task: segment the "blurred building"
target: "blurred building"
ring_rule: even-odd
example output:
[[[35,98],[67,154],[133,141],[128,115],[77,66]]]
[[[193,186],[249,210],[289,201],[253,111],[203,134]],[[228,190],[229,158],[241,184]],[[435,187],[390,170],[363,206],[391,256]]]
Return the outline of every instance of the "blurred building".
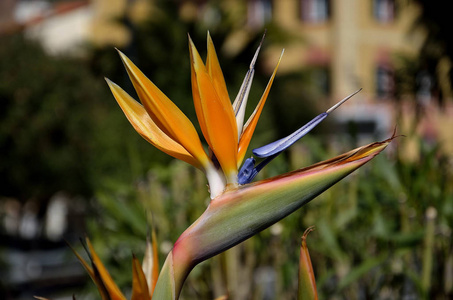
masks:
[[[352,124],[359,130],[358,135],[366,139],[386,137],[393,130],[396,84],[395,75],[405,58],[415,59],[427,34],[421,30],[415,31],[413,25],[421,10],[414,1],[402,0],[346,0],[342,1],[322,0],[181,0],[175,2],[181,20],[195,21],[213,32],[224,23],[233,24],[221,52],[231,55],[240,52],[253,36],[263,33],[266,28],[287,37],[285,42],[268,45],[260,60],[271,73],[283,46],[286,50],[279,69],[279,74],[309,69],[312,77],[311,81],[317,90],[321,107],[327,107],[360,88],[362,92],[346,104],[349,108],[338,110],[334,115],[342,130]],[[22,29],[27,36],[40,41],[51,54],[83,55],[86,45],[123,47],[131,43],[134,26],[144,20],[166,12],[159,6],[160,0],[3,0],[0,4],[0,34]],[[429,73],[420,73],[415,80],[417,87],[415,102],[424,107],[432,105],[434,80]],[[447,75],[451,66],[445,63],[443,71]],[[453,150],[453,138],[446,137],[450,144]],[[436,123],[434,131],[444,126]]]
[[[223,10],[225,16],[238,24],[236,32],[232,32],[228,51],[235,52],[251,32],[264,32],[265,27],[278,28],[280,33],[288,36],[290,42],[284,45],[285,53],[279,68],[279,74],[310,68],[313,77],[312,81],[317,87],[321,95],[322,107],[327,107],[362,87],[363,91],[347,104],[348,108],[337,111],[334,116],[343,128],[352,122],[357,125],[359,138],[384,137],[394,129],[395,72],[399,67],[399,57],[416,57],[425,37],[425,33],[412,30],[414,22],[420,11],[413,1],[395,0],[347,0],[343,1],[323,0],[258,0],[240,1],[231,1],[181,1],[181,15],[213,23],[212,16],[222,16],[214,10]],[[267,68],[271,72],[282,48],[281,44],[268,47],[267,53],[263,54]],[[428,103],[431,96],[430,77],[425,77],[424,82],[424,98]]]
[[[52,55],[83,55],[88,45],[103,45],[108,44],[119,46],[127,44],[130,40],[130,33],[126,27],[118,21],[126,16],[137,22],[147,16],[150,5],[150,1],[142,0],[129,1],[125,0],[58,0],[2,0],[0,4],[0,35],[19,31],[23,31],[26,36],[32,39],[40,41],[46,50]]]
[[[408,34],[418,13],[417,7],[404,0],[347,0],[343,1],[321,0],[253,0],[246,1],[230,0],[209,1],[197,0],[182,0],[179,5],[181,18],[194,18],[202,22],[215,24],[221,16],[216,10],[221,9],[226,11],[228,17],[238,24],[237,31],[230,34],[236,38],[236,47],[240,47],[240,44],[249,31],[263,31],[272,22],[287,34],[299,37],[302,42],[293,42],[285,47],[285,55],[280,68],[281,73],[306,67],[316,67],[319,85],[334,98],[340,98],[360,88],[364,89],[374,100],[392,98],[394,89],[393,75],[396,66],[394,56],[401,54],[415,56],[424,38],[423,34]],[[66,0],[62,1],[36,0],[2,0],[0,19],[0,32],[11,28],[11,22],[22,26],[28,36],[40,40],[51,53],[68,53],[86,44],[123,46],[130,42],[131,33],[121,20],[126,18],[132,22],[139,22],[147,17],[153,10],[154,0]],[[278,57],[282,48],[278,45],[272,58]],[[229,51],[234,51],[234,44]]]
[[[406,1],[390,0],[352,0],[340,1],[318,0],[285,0],[281,1],[273,1],[273,16],[276,23],[292,34],[301,36],[303,42],[290,48],[285,51],[285,59],[280,67],[286,70],[311,67],[315,70],[314,75],[332,104],[358,89],[363,88],[362,92],[347,104],[349,108],[338,110],[334,117],[341,123],[346,124],[352,121],[358,124],[359,134],[367,135],[369,134],[386,135],[393,129],[394,123],[391,119],[395,89],[395,72],[398,67],[398,57],[403,56],[415,58],[422,44],[424,36],[421,32],[412,32],[411,28],[419,12],[417,6]]]
[[[268,46],[261,57],[270,74],[283,46],[286,50],[279,69],[279,74],[306,69],[310,70],[313,82],[318,90],[320,107],[327,107],[360,88],[362,92],[346,104],[349,108],[338,110],[334,116],[343,129],[353,122],[359,130],[358,134],[366,139],[387,136],[393,129],[396,85],[395,75],[402,63],[401,57],[415,59],[427,34],[422,31],[413,31],[413,24],[421,11],[414,1],[402,0],[345,0],[341,1],[325,0],[181,0],[175,2],[181,19],[197,22],[214,31],[224,21],[234,25],[221,51],[228,54],[238,53],[252,37],[268,28],[288,37],[286,42]],[[142,20],[164,13],[159,6],[159,0],[2,0],[0,4],[0,34],[22,29],[28,37],[41,41],[50,54],[83,55],[86,45],[123,47],[132,41],[132,27]],[[432,75],[422,72],[416,77],[417,91],[414,101],[424,107],[431,105],[434,86]],[[442,124],[434,124],[430,131],[441,132]],[[448,74],[452,63],[444,65],[443,73]],[[448,136],[442,139],[447,141],[453,150],[453,139]],[[433,120],[439,119],[435,111]]]
[[[393,74],[396,64],[394,55],[408,55],[414,57],[418,52],[424,37],[419,34],[409,34],[414,21],[418,14],[417,6],[404,4],[408,1],[388,0],[352,0],[340,1],[318,0],[284,0],[272,2],[275,22],[294,35],[299,35],[305,40],[301,44],[290,48],[285,53],[288,63],[282,62],[282,67],[292,69],[314,65],[326,73],[324,86],[327,92],[336,97],[342,97],[361,87],[375,99],[382,99],[391,98],[394,90]]]

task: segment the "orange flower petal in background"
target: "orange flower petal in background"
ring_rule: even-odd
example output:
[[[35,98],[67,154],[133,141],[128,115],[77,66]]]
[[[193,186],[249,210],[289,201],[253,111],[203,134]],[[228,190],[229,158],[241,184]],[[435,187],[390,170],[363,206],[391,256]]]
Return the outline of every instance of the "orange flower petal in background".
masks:
[[[204,150],[196,130],[192,123],[171,100],[150,81],[124,54],[119,51],[122,60],[132,82],[143,105],[151,118],[162,131],[182,146],[194,157],[199,161],[201,165],[205,166],[210,162]]]
[[[106,80],[116,100],[129,121],[137,132],[146,140],[160,150],[168,154],[169,155],[184,161],[198,168],[202,168],[200,162],[191,155],[186,149],[160,129],[147,113],[144,107],[117,85],[108,79]]]
[[[94,270],[75,250],[72,246],[69,245],[69,246],[87,272],[90,276],[97,287],[100,294],[102,300],[108,300],[111,298],[110,297],[101,278],[99,277],[99,273],[96,269],[96,273]],[[38,297],[37,299],[46,299],[44,298]]]
[[[132,293],[131,300],[150,300],[151,298],[146,278],[142,268],[138,259],[137,259],[134,254],[132,264],[132,272],[133,276],[132,283]]]
[[[192,62],[194,69],[199,95],[199,97],[194,97],[194,101],[200,101],[200,103],[196,103],[197,117],[204,120],[199,122],[205,126],[204,130],[205,138],[216,157],[226,176],[228,183],[237,183],[237,145],[238,137],[235,117],[231,104],[220,97],[219,96],[202,60],[192,41],[190,39],[190,47]]]
[[[101,261],[88,238],[87,237],[86,242],[91,256],[92,264],[97,268],[95,269],[99,272],[99,276],[104,284],[107,291],[109,295],[111,300],[126,300],[125,296],[122,293],[116,284],[111,277],[107,270],[104,266]]]

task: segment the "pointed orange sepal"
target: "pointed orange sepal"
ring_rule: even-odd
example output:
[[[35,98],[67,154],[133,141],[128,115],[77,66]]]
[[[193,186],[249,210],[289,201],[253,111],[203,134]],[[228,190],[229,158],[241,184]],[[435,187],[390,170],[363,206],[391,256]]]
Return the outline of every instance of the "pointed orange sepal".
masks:
[[[132,264],[132,271],[133,275],[132,282],[132,293],[131,300],[149,300],[152,298],[151,297],[145,275],[138,259],[137,259],[134,254]]]
[[[73,247],[69,245],[71,249],[90,276],[96,285],[101,296],[102,300],[120,299],[118,300],[126,299],[116,285],[112,280],[105,268],[92,247],[90,243],[89,246],[89,250],[85,248],[90,258],[92,267],[77,253]],[[89,242],[88,237],[87,239],[86,239],[88,244]],[[104,274],[107,272],[107,276]],[[96,262],[94,261],[96,257]]]
[[[110,297],[107,290],[106,289],[105,285],[99,275],[99,272],[96,270],[95,272],[95,266],[91,267],[75,250],[72,246],[69,245],[69,246],[80,262],[85,269],[88,273],[97,287],[100,294],[102,300],[108,300],[111,298]]]
[[[146,140],[160,150],[168,154],[169,155],[184,161],[198,168],[202,168],[199,161],[192,156],[185,148],[175,141],[159,128],[155,122],[150,117],[143,106],[134,99],[120,87],[108,79],[106,78],[108,84],[114,97],[123,111],[129,121],[137,132]]]
[[[105,289],[108,293],[109,297],[108,299],[117,300],[126,300],[125,296],[122,293],[116,284],[113,280],[105,267],[98,256],[88,238],[86,238],[86,242],[89,250],[95,276],[99,276],[99,277],[104,285]],[[98,273],[98,275],[95,274]]]
[[[198,118],[205,138],[220,164],[229,182],[233,183],[237,182],[237,145],[238,137],[236,123],[232,106],[228,99],[220,97],[202,60],[192,41],[189,39],[190,49],[194,75],[192,79],[196,81],[196,87],[193,92],[199,92],[194,97],[195,106]]]
[[[238,162],[237,167],[239,168],[243,160],[252,137],[260,116],[267,98],[274,79],[278,68],[282,58],[283,52],[282,53],[270,79],[260,100],[257,106],[252,114],[244,126],[243,132],[239,141],[238,156]]]
[[[159,128],[175,141],[185,148],[189,153],[199,161],[201,165],[206,166],[209,160],[204,150],[195,128],[192,123],[176,105],[158,88],[147,78],[129,58],[119,51],[122,60],[141,102],[151,118]]]

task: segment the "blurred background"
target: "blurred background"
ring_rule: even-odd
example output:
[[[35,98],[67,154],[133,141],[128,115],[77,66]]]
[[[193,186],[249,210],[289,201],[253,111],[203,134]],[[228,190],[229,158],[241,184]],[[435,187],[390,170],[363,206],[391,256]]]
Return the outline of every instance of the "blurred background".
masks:
[[[276,175],[335,156],[356,146],[390,137],[395,128],[401,136],[379,157],[289,217],[238,246],[198,266],[188,278],[181,299],[213,299],[228,292],[231,299],[295,299],[300,238],[307,226],[316,225],[308,240],[321,299],[451,299],[453,295],[453,185],[452,162],[453,146],[452,65],[453,49],[448,1],[408,0],[219,0],[215,1],[103,0],[0,0],[0,299],[31,299],[34,294],[55,299],[98,299],[98,293],[66,243],[83,252],[79,239],[88,236],[122,290],[130,296],[132,252],[142,259],[151,212],[157,233],[161,263],[181,232],[201,214],[209,201],[204,176],[185,163],[173,160],[144,141],[132,128],[117,105],[104,80],[104,75],[135,95],[114,47],[122,51],[194,121],[196,117],[191,99],[188,33],[204,56],[208,29],[215,43],[230,95],[234,99],[263,33],[267,30],[250,96],[249,114],[255,107],[283,48],[285,53],[250,149],[287,135],[342,98],[362,87],[362,92],[332,114],[330,118],[267,167],[260,178]]]

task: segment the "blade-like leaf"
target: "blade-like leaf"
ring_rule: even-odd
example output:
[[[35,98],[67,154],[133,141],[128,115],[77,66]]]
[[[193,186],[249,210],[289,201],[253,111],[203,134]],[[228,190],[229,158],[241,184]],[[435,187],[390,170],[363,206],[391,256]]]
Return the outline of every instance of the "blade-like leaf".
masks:
[[[309,227],[304,233],[302,237],[300,252],[299,270],[298,291],[298,300],[317,300],[318,296],[316,287],[316,283],[313,269],[306,241],[308,235],[315,227]]]

